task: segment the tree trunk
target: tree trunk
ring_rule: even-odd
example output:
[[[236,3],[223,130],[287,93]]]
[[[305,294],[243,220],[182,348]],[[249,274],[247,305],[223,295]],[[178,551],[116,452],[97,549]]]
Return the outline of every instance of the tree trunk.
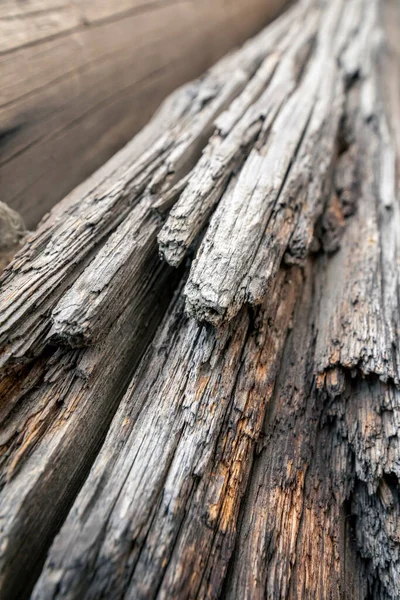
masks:
[[[0,386],[3,393],[0,466],[0,588],[5,599],[32,595],[32,599],[269,599],[396,600],[400,587],[400,365],[398,333],[400,240],[399,189],[400,130],[400,7],[394,0],[300,1],[244,47],[216,64],[203,78],[180,89],[166,101],[149,125],[118,155],[56,207],[13,260],[0,282]]]
[[[226,52],[256,32],[284,6],[285,0],[196,0],[183,2],[176,0],[23,0],[3,0],[0,4],[0,69],[2,84],[0,99],[0,165],[1,199],[22,215],[28,228],[32,229],[49,209],[125,144],[147,121],[165,96],[178,86],[201,73]]]

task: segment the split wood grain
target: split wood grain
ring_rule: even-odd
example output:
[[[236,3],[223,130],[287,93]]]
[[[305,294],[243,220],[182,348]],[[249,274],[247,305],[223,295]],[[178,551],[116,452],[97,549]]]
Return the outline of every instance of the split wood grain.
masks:
[[[174,274],[162,267],[154,251],[152,262],[148,261],[137,282],[137,293],[98,345],[82,349],[47,346],[34,363],[22,366],[9,377],[3,377],[0,384],[1,408],[0,457],[0,595],[5,598],[27,598],[44,561],[48,547],[82,484],[104,438],[111,420],[133,372],[164,313],[175,282]]]
[[[3,330],[3,392],[0,467],[2,585],[7,594],[21,594],[24,579],[31,588],[51,548],[32,597],[38,598],[268,598],[306,600],[311,598],[395,600],[400,586],[399,499],[400,463],[397,317],[398,313],[399,184],[397,166],[400,151],[399,8],[393,0],[307,1],[299,4],[242,49],[223,60],[202,79],[175,93],[148,128],[102,171],[61,203],[12,263],[2,281],[9,312]],[[173,272],[157,258],[156,236],[173,203],[178,202],[158,240],[162,251],[178,264],[188,248],[196,254],[186,285],[182,282],[170,307],[154,308],[155,298],[174,287]],[[168,229],[184,199],[191,210],[181,212],[180,229],[190,236],[168,246]],[[136,365],[164,312],[164,321],[136,371]],[[29,297],[28,282],[37,270],[36,296]],[[205,300],[201,293],[212,283],[218,294]],[[195,190],[200,181],[206,193],[197,205]],[[97,451],[117,410],[102,450]],[[37,330],[27,337],[28,318]],[[21,555],[29,572],[18,571]],[[20,284],[26,296],[17,304]],[[221,225],[230,222],[230,237]],[[217,166],[223,148],[226,161]],[[56,528],[65,520],[53,544]]]
[[[116,416],[104,446],[87,481],[50,553],[46,566],[33,594],[34,598],[143,598],[218,597],[234,542],[237,517],[259,431],[261,426],[302,279],[299,269],[280,273],[275,291],[266,306],[253,315],[244,310],[236,320],[218,332],[185,316],[181,293],[175,300],[153,344],[138,370]]]
[[[203,228],[215,205],[219,202],[231,175],[241,167],[262,129],[268,129],[284,101],[289,96],[306,61],[306,51],[315,36],[317,27],[317,19],[296,5],[296,9],[286,13],[269,28],[272,43],[275,43],[274,53],[268,57],[238,98],[215,121],[215,131],[203,153],[201,159],[192,171],[188,184],[171,213],[159,235],[160,253],[169,264],[176,266],[180,264],[191,244]],[[293,38],[298,32],[302,21],[305,17],[304,29],[293,45]],[[285,33],[280,39],[277,35],[281,30]]]
[[[366,3],[356,2],[352,15],[356,21],[349,20],[345,4],[338,2],[327,6],[304,2],[306,24],[282,58],[272,77],[266,83],[266,90],[247,111],[225,139],[217,133],[212,137],[188,184],[171,213],[159,236],[160,252],[172,266],[180,262],[191,242],[205,225],[211,211],[219,201],[199,249],[185,290],[188,312],[196,318],[217,325],[236,314],[244,303],[258,304],[263,300],[284,256],[287,261],[303,262],[311,248],[315,227],[329,201],[332,185],[332,170],[337,157],[346,85],[359,72],[368,53],[368,35],[378,27],[372,18],[366,18]],[[223,185],[235,167],[239,169],[236,187],[231,194],[224,196]],[[243,139],[246,146],[246,132],[250,131],[251,144],[245,161],[243,155]],[[264,114],[264,123],[253,129],[248,127]],[[231,163],[237,152],[244,166]],[[317,33],[313,44],[314,19]]]
[[[27,595],[39,571],[49,544],[86,475],[135,366],[161,316],[176,277],[158,258],[156,235],[161,226],[161,218],[152,205],[170,196],[196,161],[215,119],[244,88],[272,47],[262,43],[264,33],[236,53],[225,58],[199,80],[178,91],[166,101],[151,123],[120,153],[58,205],[30,238],[4,274],[1,288],[2,396],[7,401],[2,405],[1,458],[1,524],[0,583],[3,594],[17,597]],[[24,556],[24,568],[21,572],[16,563]]]
[[[0,5],[0,71],[2,82],[0,94],[0,175],[2,200],[22,215],[29,229],[34,228],[45,213],[77,185],[97,169],[128,141],[148,120],[168,93],[192,78],[198,76],[225,53],[254,34],[283,7],[285,0],[231,0],[182,1],[178,0],[124,0],[120,2],[108,2],[104,0],[84,0],[78,3],[71,0],[7,0]]]
[[[94,272],[89,269],[77,283],[81,299],[86,275],[89,279],[86,294],[91,296],[90,277],[99,283],[99,274],[103,272],[105,293],[98,296],[92,311],[105,318],[102,308],[103,298],[111,311],[109,321],[124,309],[124,304],[118,302],[119,288],[110,282],[117,276],[117,284],[133,266],[129,259],[132,254],[141,254],[142,250],[124,243],[124,236],[131,225],[136,232],[140,224],[135,220],[149,221],[147,231],[157,233],[157,217],[150,207],[191,169],[207,139],[207,134],[215,118],[244,87],[268,51],[268,46],[262,43],[264,35],[261,35],[236,53],[224,58],[202,78],[174,93],[164,104],[150,124],[107,164],[60,203],[29,239],[27,245],[5,273],[0,291],[0,367],[32,359],[39,354],[46,344],[51,325],[50,315],[66,289],[72,285],[112,232],[113,236],[94,261]],[[77,333],[76,317],[72,314],[73,340],[84,339],[86,335]],[[61,310],[57,311],[57,324],[68,318]],[[118,244],[124,245],[124,253],[112,255]],[[118,292],[115,305],[111,297],[113,288]],[[82,311],[85,303],[83,298],[77,309]],[[75,301],[66,300],[70,310]],[[127,275],[127,281],[132,281],[132,275]],[[59,326],[56,333],[63,335]],[[132,288],[126,287],[127,295]],[[81,320],[87,320],[83,313]],[[89,300],[86,307],[90,310]]]
[[[399,390],[392,384],[385,384],[376,379],[360,379],[332,370],[326,387],[320,388],[314,377],[319,304],[329,291],[323,284],[326,265],[322,261],[314,271],[314,281],[308,279],[293,321],[293,328],[283,353],[283,359],[255,460],[251,477],[244,501],[235,550],[225,588],[226,597],[250,599],[273,598],[353,598],[364,600],[369,597],[395,600],[400,583],[400,547],[398,537],[400,455],[399,422]]]

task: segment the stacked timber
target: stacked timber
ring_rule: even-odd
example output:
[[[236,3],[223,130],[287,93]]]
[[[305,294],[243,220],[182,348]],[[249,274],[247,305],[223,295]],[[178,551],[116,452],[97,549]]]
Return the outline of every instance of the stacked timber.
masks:
[[[106,165],[57,205],[26,242],[2,275],[0,293],[0,389],[2,395],[0,441],[0,589],[3,598],[64,599],[318,599],[395,600],[400,588],[400,344],[398,332],[400,239],[399,171],[400,145],[400,9],[394,0],[301,0],[240,49],[221,60],[202,77],[170,95],[148,126]]]

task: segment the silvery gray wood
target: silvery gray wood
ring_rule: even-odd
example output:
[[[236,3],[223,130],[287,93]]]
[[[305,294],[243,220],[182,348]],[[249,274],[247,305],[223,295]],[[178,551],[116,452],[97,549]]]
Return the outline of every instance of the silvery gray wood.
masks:
[[[292,13],[285,13],[275,26],[285,24],[286,34],[281,40],[272,38],[276,45],[275,52],[267,58],[243,92],[215,121],[215,131],[200,160],[193,170],[188,184],[171,213],[159,235],[160,254],[173,266],[180,264],[188,248],[204,226],[212,210],[223,194],[230,177],[234,171],[240,169],[261,131],[268,129],[285,100],[294,89],[298,78],[307,58],[307,52],[316,34],[317,26],[317,17],[310,11],[303,11],[298,4],[294,22],[291,29]],[[304,18],[305,24],[298,39],[293,40]]]
[[[60,205],[38,231],[13,262],[2,280],[11,318],[3,333],[2,419],[0,473],[2,590],[16,597],[33,584],[49,551],[32,598],[238,598],[395,600],[400,586],[399,497],[400,475],[398,349],[398,158],[400,153],[399,6],[393,1],[302,2],[237,53],[229,56],[201,80],[176,93],[145,132],[97,176]],[[27,289],[14,316],[20,282],[27,283],[47,252],[56,259],[47,265],[56,285],[40,280],[31,303]],[[166,218],[168,223],[159,237],[161,252],[180,261],[186,252],[186,275],[168,309],[166,303],[181,273],[157,259],[157,237]],[[179,225],[189,244],[165,245],[179,206],[190,201]],[[219,172],[214,161],[234,130],[246,143],[231,147]],[[95,221],[96,203],[87,200],[104,181],[104,210]],[[91,206],[91,239],[78,226]],[[191,193],[201,180],[207,190],[198,207]],[[77,213],[60,236],[61,225],[71,206]],[[7,355],[12,318],[18,326]],[[209,302],[203,292],[213,286],[218,293]],[[39,332],[25,336],[30,318]],[[260,113],[260,100],[268,99],[270,109]],[[76,245],[63,262],[69,238]],[[237,257],[226,263],[228,246]]]
[[[203,77],[179,90],[166,101],[149,125],[107,164],[54,208],[10,264],[2,277],[0,293],[1,351],[1,397],[6,400],[2,405],[1,454],[1,523],[0,584],[3,595],[19,597],[28,593],[37,575],[49,544],[88,471],[137,362],[151,337],[163,312],[178,274],[165,266],[158,258],[156,235],[162,224],[157,204],[164,198],[168,201],[182,185],[205,143],[214,119],[242,90],[263,61],[270,47],[262,41],[271,34],[263,33],[239,50],[221,61]],[[18,566],[23,555],[23,570]],[[284,27],[276,29],[283,35]]]
[[[366,54],[367,34],[373,26],[370,19],[361,20],[358,32],[353,36],[354,24],[347,22],[345,7],[333,2],[321,15],[315,48],[305,68],[302,79],[277,114],[264,141],[260,139],[251,151],[239,174],[234,192],[222,200],[216,209],[194,262],[185,292],[188,312],[197,318],[216,324],[235,315],[245,302],[256,304],[261,302],[284,254],[291,260],[303,260],[310,249],[315,226],[330,196],[331,172],[338,146],[339,126],[343,112],[344,90],[347,80],[360,68]],[[341,57],[354,44],[358,50],[358,63],[349,67]],[[170,218],[179,213],[179,200]],[[161,250],[166,243],[161,232]],[[359,43],[358,36],[365,40],[365,46]],[[163,230],[168,233],[168,220]]]
[[[286,0],[197,0],[186,2],[179,0],[79,0],[3,0],[0,4],[0,70],[2,84],[0,94],[0,167],[1,199],[22,215],[29,229],[33,229],[46,212],[106,161],[120,148],[148,121],[163,99],[177,87],[201,74],[224,54],[258,31],[283,8]]]
[[[205,76],[177,91],[166,101],[149,125],[97,173],[63,200],[50,214],[31,237],[19,260],[13,263],[4,277],[0,297],[0,368],[30,359],[38,354],[46,344],[51,322],[48,316],[54,308],[57,334],[68,337],[68,317],[63,314],[62,295],[81,274],[77,284],[81,306],[103,316],[102,302],[115,312],[109,315],[109,321],[121,311],[124,305],[118,302],[118,277],[131,281],[129,259],[134,250],[126,242],[123,255],[110,256],[117,246],[124,243],[125,230],[138,219],[149,219],[149,237],[156,231],[155,218],[151,207],[172,190],[193,166],[210,134],[213,121],[245,87],[271,49],[271,44],[285,32],[284,23],[277,22],[271,35],[267,30],[215,65]],[[94,295],[89,282],[94,278],[98,287],[102,285],[98,279],[102,273],[104,278],[103,293],[92,310],[84,296]],[[71,336],[75,342],[93,334],[77,331],[91,326],[85,322],[98,317],[81,314],[77,319],[83,322],[82,326],[73,322],[74,331]],[[113,236],[100,251],[92,266],[88,265],[112,232]],[[115,304],[112,295],[114,274],[116,277],[117,300]],[[69,294],[67,305],[75,304],[73,287]],[[10,294],[10,290],[18,290],[18,295]],[[97,329],[101,331],[102,324],[98,322]]]
[[[22,243],[26,234],[25,226],[21,217],[18,213],[2,202],[0,202],[0,273],[11,259],[13,255]]]
[[[181,292],[174,300],[152,346],[144,358],[121,404],[105,443],[68,519],[54,544],[32,598],[143,598],[218,597],[233,547],[241,496],[245,488],[255,444],[261,426],[302,278],[298,268],[279,274],[275,291],[268,303],[254,314],[247,310],[218,332],[185,316]]]

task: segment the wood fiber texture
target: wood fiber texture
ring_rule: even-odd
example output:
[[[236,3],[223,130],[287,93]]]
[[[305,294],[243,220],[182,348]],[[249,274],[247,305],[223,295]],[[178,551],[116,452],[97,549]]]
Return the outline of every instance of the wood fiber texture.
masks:
[[[148,120],[168,93],[190,79],[199,75],[225,53],[258,31],[283,7],[285,0],[86,0],[3,0],[0,4],[0,177],[1,199],[22,215],[28,228],[33,228],[47,211],[123,146]]]
[[[189,600],[398,600],[400,585],[400,400],[399,320],[400,6],[393,0],[304,0],[295,4],[245,46],[219,61],[204,76],[170,95],[144,130],[98,172],[55,207],[18,252],[0,280],[0,389],[2,394],[0,440],[0,592],[6,598],[30,597],[34,600]]]
[[[6,265],[10,262],[12,257],[20,246],[22,245],[26,232],[24,223],[19,214],[4,203],[0,201],[0,273]]]

